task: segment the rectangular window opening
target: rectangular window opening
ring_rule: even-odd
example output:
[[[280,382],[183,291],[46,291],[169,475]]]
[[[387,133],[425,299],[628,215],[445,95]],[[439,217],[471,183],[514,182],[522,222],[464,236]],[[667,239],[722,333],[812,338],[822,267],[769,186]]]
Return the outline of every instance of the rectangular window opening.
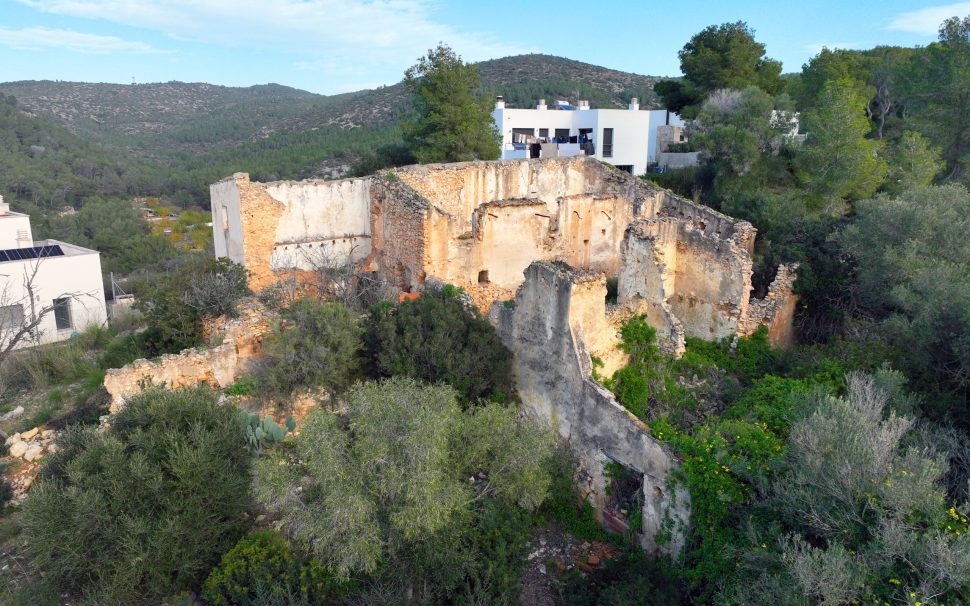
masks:
[[[59,298],[53,300],[53,311],[57,330],[69,330],[73,328],[70,303],[70,298]]]
[[[613,128],[603,128],[602,154],[604,158],[613,157]]]

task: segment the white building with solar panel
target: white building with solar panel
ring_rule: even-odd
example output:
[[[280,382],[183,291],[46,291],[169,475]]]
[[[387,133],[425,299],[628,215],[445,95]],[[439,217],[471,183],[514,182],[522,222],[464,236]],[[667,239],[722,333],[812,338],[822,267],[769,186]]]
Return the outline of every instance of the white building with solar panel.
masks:
[[[101,325],[106,322],[107,314],[99,252],[55,240],[34,241],[28,215],[11,211],[0,196],[0,352],[16,339],[18,347],[65,340],[92,325]]]

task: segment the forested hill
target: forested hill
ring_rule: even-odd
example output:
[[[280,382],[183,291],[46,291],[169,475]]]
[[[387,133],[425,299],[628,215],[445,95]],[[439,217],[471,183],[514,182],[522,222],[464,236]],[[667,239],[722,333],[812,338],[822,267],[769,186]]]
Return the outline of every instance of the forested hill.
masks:
[[[247,171],[260,180],[346,176],[356,160],[378,146],[399,142],[398,120],[409,108],[403,84],[327,97],[275,84],[238,88],[199,83],[105,84],[52,81],[0,82],[0,94],[16,98],[16,113],[7,103],[5,134],[14,130],[59,133],[56,138],[72,141],[71,163],[59,162],[56,171],[49,170],[49,155],[38,154],[21,145],[0,146],[0,165],[9,169],[0,174],[0,194],[46,206],[79,205],[82,193],[169,195],[186,204],[207,204],[207,184],[234,171]],[[643,107],[658,106],[652,87],[657,78],[627,73],[557,57],[534,54],[491,60],[479,64],[483,96],[503,94],[510,106],[529,107],[539,98],[588,99],[593,107],[624,107],[631,97],[639,97]],[[79,184],[55,194],[34,176],[46,174],[69,175]],[[110,164],[111,179],[87,177],[89,163]]]

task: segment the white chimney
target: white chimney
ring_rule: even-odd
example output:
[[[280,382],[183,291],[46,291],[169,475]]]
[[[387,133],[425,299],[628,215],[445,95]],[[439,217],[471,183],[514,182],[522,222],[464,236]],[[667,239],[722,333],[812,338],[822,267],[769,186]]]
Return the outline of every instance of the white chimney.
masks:
[[[505,107],[504,97],[500,95],[496,97],[495,109],[504,109]]]
[[[0,217],[9,213],[9,204],[4,202],[2,197],[4,196],[0,195]]]
[[[634,97],[635,98],[632,98],[629,104],[629,110],[630,110],[634,111],[639,110],[639,105],[638,98]]]
[[[579,102],[578,109],[581,110],[588,110],[590,109],[588,100],[580,100]]]
[[[546,100],[544,99],[539,99],[538,105],[537,106],[537,110],[545,110],[547,109]]]

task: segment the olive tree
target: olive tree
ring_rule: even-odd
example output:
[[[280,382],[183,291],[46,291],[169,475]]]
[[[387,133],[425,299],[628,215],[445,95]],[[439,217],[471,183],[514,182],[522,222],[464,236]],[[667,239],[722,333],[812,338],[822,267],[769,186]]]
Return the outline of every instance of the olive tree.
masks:
[[[499,499],[530,510],[540,505],[551,483],[543,465],[552,452],[551,432],[518,418],[514,410],[493,404],[463,413],[452,387],[425,385],[409,378],[397,377],[380,383],[360,383],[347,394],[345,419],[320,409],[308,417],[291,453],[284,451],[259,462],[256,486],[259,499],[278,512],[294,537],[342,576],[373,572],[382,565],[397,569],[420,569],[422,564],[409,559],[416,549],[452,538],[455,525],[465,523],[473,506],[484,499]]]

